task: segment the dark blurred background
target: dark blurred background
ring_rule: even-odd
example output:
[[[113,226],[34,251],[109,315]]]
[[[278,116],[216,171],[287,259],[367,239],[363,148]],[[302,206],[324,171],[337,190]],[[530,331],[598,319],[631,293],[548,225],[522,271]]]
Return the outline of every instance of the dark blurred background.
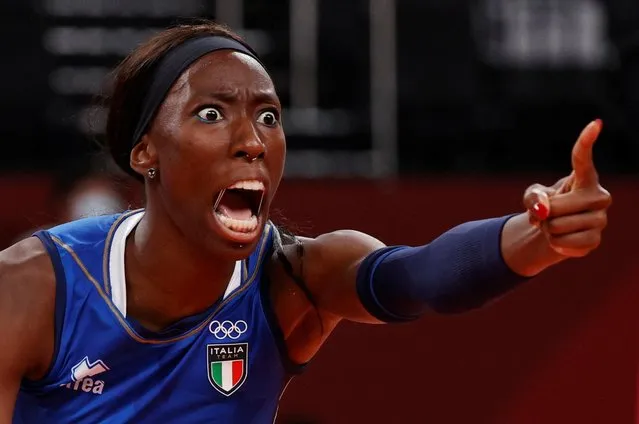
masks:
[[[639,160],[639,0],[1,0],[3,64],[0,70],[0,136],[5,150],[0,157],[0,242],[4,247],[38,227],[93,214],[111,212],[142,204],[140,187],[122,175],[101,152],[99,144],[104,124],[104,111],[93,101],[103,90],[114,65],[143,40],[164,27],[196,17],[213,18],[239,31],[262,56],[274,79],[285,108],[284,123],[288,141],[287,177],[278,196],[278,207],[289,220],[312,234],[345,226],[370,232],[388,243],[423,243],[460,221],[517,211],[522,190],[532,182],[550,183],[570,170],[570,150],[581,129],[593,118],[603,118],[604,132],[596,147],[596,162],[615,199],[607,241],[593,257],[559,267],[491,308],[458,317],[429,317],[417,324],[383,329],[344,325],[304,375],[292,384],[282,405],[281,423],[595,423],[614,424],[635,422],[637,351],[635,258],[639,251],[635,229]]]
[[[10,150],[0,158],[4,170],[52,170],[85,161],[95,149],[87,140],[102,128],[101,114],[88,109],[109,71],[126,53],[157,30],[189,17],[217,17],[240,31],[262,55],[268,65],[287,109],[286,126],[292,157],[289,174],[348,174],[499,173],[524,170],[564,171],[570,145],[586,122],[598,116],[604,119],[607,128],[598,149],[598,163],[606,172],[631,173],[638,169],[636,112],[639,108],[639,59],[638,50],[639,2],[632,0],[296,0],[243,1],[163,0],[4,0],[0,5],[3,22],[2,136]],[[385,157],[377,167],[374,156],[380,152]]]

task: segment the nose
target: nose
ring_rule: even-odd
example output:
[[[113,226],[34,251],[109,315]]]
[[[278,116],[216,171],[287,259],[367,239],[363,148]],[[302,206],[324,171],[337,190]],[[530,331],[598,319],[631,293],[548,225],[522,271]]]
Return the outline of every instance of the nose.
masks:
[[[263,159],[266,153],[266,149],[254,125],[247,119],[240,123],[233,136],[233,140],[231,148],[231,155],[235,158],[242,158],[250,163],[258,159]]]

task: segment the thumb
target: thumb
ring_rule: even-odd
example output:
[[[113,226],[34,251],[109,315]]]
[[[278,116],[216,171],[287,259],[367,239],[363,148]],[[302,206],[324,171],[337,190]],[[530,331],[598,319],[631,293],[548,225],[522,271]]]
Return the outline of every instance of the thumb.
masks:
[[[601,120],[595,120],[586,126],[580,135],[572,150],[572,165],[574,176],[574,183],[575,187],[586,187],[592,185],[596,185],[598,181],[598,177],[593,158],[593,147],[602,129],[602,124]]]

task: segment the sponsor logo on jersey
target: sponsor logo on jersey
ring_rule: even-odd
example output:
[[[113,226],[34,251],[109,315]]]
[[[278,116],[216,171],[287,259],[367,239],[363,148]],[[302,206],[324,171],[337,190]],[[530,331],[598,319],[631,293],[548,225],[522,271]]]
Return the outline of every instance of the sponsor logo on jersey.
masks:
[[[103,373],[109,370],[108,366],[100,359],[94,362],[90,362],[87,355],[81,361],[72,368],[71,372],[71,376],[73,381],[78,381],[83,379],[86,377],[92,377],[99,374]]]
[[[240,388],[247,378],[248,366],[248,343],[237,343],[233,344],[207,344],[207,373],[209,381],[214,388],[222,394],[226,396],[230,396]]]
[[[76,391],[82,391],[87,393],[102,394],[104,387],[104,381],[99,379],[91,378],[110,370],[108,367],[101,359],[91,363],[86,355],[79,363],[72,367],[71,372],[71,376],[72,382],[65,384],[61,384],[61,387]]]

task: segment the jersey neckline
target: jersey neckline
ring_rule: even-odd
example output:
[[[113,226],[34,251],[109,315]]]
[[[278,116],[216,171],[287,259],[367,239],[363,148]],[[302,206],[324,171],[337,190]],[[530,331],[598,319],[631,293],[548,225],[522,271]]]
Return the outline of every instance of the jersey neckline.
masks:
[[[113,303],[122,315],[127,319],[127,303],[125,253],[127,238],[139,223],[144,215],[144,210],[139,210],[125,216],[114,223],[115,231],[110,231],[107,240],[105,248],[105,255],[108,255],[108,271],[104,282],[107,292],[111,292],[111,299]],[[233,273],[230,280],[227,284],[222,300],[226,298],[242,284],[242,267],[243,261],[236,261]]]
[[[247,260],[241,261],[240,272],[240,285],[233,289],[230,283],[224,297],[220,299],[208,309],[200,314],[185,318],[192,323],[191,319],[195,321],[195,325],[177,335],[175,327],[171,329],[170,334],[160,334],[152,332],[130,322],[112,300],[110,276],[110,257],[115,234],[124,221],[133,216],[141,215],[137,218],[138,223],[145,210],[141,209],[121,214],[113,223],[106,237],[103,255],[103,280],[101,284],[89,271],[73,248],[57,237],[52,237],[55,243],[68,252],[88,279],[94,286],[124,330],[131,338],[140,343],[147,344],[162,344],[176,342],[182,340],[200,332],[215,315],[227,304],[238,295],[243,292],[253,283],[257,276],[267,252],[266,245],[272,225],[266,225],[257,249],[251,256],[257,253],[257,257],[253,259],[252,273],[248,273]],[[131,225],[127,234],[136,226]],[[143,333],[148,333],[145,335],[139,334],[137,330]]]

